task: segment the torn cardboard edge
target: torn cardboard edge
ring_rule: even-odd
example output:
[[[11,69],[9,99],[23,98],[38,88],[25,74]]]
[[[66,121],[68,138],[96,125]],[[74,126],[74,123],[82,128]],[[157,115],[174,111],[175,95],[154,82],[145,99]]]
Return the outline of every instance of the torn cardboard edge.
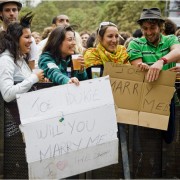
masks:
[[[132,125],[136,125],[151,128],[163,130],[167,130],[167,126],[169,121],[169,116],[162,115],[150,113],[145,112],[141,112],[125,109],[117,108],[116,111],[117,118],[117,122],[120,123]]]

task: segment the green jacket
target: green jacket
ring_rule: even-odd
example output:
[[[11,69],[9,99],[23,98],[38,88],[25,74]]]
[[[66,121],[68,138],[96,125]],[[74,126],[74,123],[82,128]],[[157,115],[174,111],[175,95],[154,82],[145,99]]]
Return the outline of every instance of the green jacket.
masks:
[[[69,60],[64,60],[62,59],[58,65],[55,60],[51,55],[49,52],[43,52],[45,53],[41,54],[38,64],[39,68],[43,70],[44,70],[45,77],[46,77],[51,81],[56,84],[62,85],[63,84],[67,84],[70,79],[70,77],[68,77],[67,67],[70,67],[71,62],[71,58],[67,59]],[[87,74],[85,70],[82,72],[76,71],[72,71],[71,73],[72,77],[76,77],[80,80],[86,80],[87,78]]]

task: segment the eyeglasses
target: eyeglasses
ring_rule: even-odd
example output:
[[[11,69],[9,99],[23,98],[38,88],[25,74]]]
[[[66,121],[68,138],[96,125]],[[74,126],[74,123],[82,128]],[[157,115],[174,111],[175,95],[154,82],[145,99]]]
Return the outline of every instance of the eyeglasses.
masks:
[[[98,29],[98,35],[100,31],[103,26],[106,26],[111,25],[116,27],[118,26],[111,22],[101,22]]]

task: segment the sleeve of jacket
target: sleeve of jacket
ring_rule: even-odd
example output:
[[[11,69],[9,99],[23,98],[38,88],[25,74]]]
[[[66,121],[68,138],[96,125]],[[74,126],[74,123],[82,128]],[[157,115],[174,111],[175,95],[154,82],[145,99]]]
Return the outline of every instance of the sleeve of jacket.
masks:
[[[60,69],[56,64],[55,60],[51,57],[48,55],[44,54],[43,53],[40,57],[38,65],[39,65],[39,68],[43,70],[45,75],[45,77],[46,77],[52,81],[53,83],[61,85],[63,84],[67,84],[70,79],[70,78],[62,73]]]
[[[88,79],[87,74],[85,69],[83,72],[75,71],[74,76],[78,78],[80,81]]]
[[[27,92],[31,89],[32,85],[38,82],[38,77],[34,74],[30,74],[32,75],[25,79],[21,82],[15,85],[14,84],[14,78],[15,66],[13,61],[7,57],[5,58],[7,59],[3,59],[2,57],[0,64],[0,89],[3,99],[7,102],[9,102],[15,99],[16,98],[16,94],[26,93]]]

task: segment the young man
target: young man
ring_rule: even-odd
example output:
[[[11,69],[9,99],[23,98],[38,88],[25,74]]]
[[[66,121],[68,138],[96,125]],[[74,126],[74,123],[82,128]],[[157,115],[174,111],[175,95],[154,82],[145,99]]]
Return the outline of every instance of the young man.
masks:
[[[65,15],[59,15],[55,17],[52,19],[52,30],[56,29],[55,28],[59,26],[63,26],[70,25],[69,21],[69,17]],[[39,56],[40,56],[45,45],[47,43],[48,37],[46,38],[41,41],[40,42],[37,46],[38,47],[37,49],[38,53],[37,51],[38,58],[39,60]],[[37,68],[39,68],[38,65],[38,61],[36,61],[35,64],[35,68],[39,69]],[[49,34],[50,36],[50,33]]]
[[[63,25],[63,26],[68,25],[70,25],[69,17],[66,15],[60,14],[62,15],[59,15],[53,18],[52,24],[56,26],[55,27]]]
[[[131,41],[128,47],[128,53],[130,57],[130,60],[131,64],[139,66],[142,69],[148,69],[147,78],[148,81],[151,82],[157,79],[159,75],[159,73],[161,69],[165,70],[175,66],[175,63],[171,63],[178,61],[180,58],[180,44],[177,37],[174,35],[165,36],[161,34],[162,28],[163,28],[164,20],[161,16],[161,11],[157,8],[151,8],[149,9],[143,9],[143,11],[139,20],[137,21],[141,28],[144,37],[135,39]]]
[[[19,10],[20,11],[22,7],[22,4],[17,0],[1,0],[0,3],[0,18],[2,22],[2,30],[6,31],[8,24],[12,22],[18,21]],[[37,47],[34,38],[32,38],[32,42],[30,54],[29,65],[31,69],[34,69],[35,64],[35,60],[38,58],[37,53]]]
[[[84,48],[87,48],[87,41],[90,36],[90,33],[86,31],[84,31],[80,33],[80,36],[82,40],[82,44]]]
[[[176,64],[172,62],[177,62],[180,58],[180,44],[177,37],[175,35],[171,35],[165,36],[161,34],[163,28],[164,20],[161,16],[161,11],[157,8],[152,8],[148,9],[143,9],[139,20],[137,21],[141,28],[144,37],[135,39],[131,41],[128,47],[128,56],[129,54],[131,64],[135,65],[139,67],[143,70],[148,70],[147,77],[146,77],[149,82],[155,81],[159,76],[159,74],[162,69],[165,70],[172,68]],[[170,110],[170,115],[168,129],[167,131],[163,132],[163,136],[166,143],[171,143],[173,140],[175,129],[175,106],[173,98],[172,100]]]

